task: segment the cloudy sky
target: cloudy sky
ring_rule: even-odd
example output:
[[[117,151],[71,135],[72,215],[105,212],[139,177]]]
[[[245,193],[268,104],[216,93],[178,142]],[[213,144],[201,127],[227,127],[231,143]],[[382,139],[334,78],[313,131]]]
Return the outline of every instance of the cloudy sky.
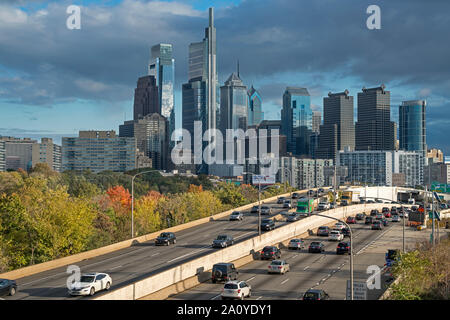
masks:
[[[9,135],[35,137],[50,136],[60,141],[60,136],[74,136],[80,130],[95,129],[102,130],[115,129],[125,120],[131,119],[134,89],[138,77],[146,74],[150,46],[161,42],[173,44],[176,63],[176,99],[177,125],[181,125],[181,84],[187,81],[188,43],[202,41],[208,21],[208,6],[215,6],[217,36],[219,80],[221,85],[235,68],[239,58],[241,78],[247,86],[254,85],[262,95],[266,120],[280,118],[281,99],[285,86],[300,86],[309,88],[315,110],[321,110],[324,96],[330,91],[339,92],[348,89],[355,98],[362,87],[374,87],[384,83],[391,92],[391,117],[397,122],[398,108],[403,100],[427,99],[427,140],[429,147],[438,147],[450,154],[450,141],[445,134],[450,128],[450,0],[385,0],[184,0],[174,1],[120,0],[1,0],[0,6],[0,135]],[[81,6],[81,30],[70,30],[66,28],[67,7],[72,4]],[[377,4],[381,9],[381,30],[369,30],[366,25],[368,5]]]

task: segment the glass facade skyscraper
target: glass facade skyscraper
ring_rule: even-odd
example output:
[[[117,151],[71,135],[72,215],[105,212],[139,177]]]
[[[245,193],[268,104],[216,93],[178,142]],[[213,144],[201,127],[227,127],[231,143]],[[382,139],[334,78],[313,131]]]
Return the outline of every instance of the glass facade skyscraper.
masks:
[[[257,125],[259,125],[264,119],[264,114],[262,111],[262,99],[258,91],[254,89],[253,85],[250,90],[248,92],[248,120],[247,122],[248,126]]]
[[[421,153],[425,159],[427,150],[426,141],[426,136],[425,115],[426,101],[424,100],[415,100],[411,101],[403,101],[399,108],[399,147],[401,150],[412,151],[417,151]]]
[[[151,48],[151,56],[148,73],[156,78],[156,82],[158,87],[159,99],[159,107],[160,109],[159,114],[169,120],[169,126],[168,131],[170,139],[172,133],[175,129],[175,107],[174,94],[175,72],[175,60],[172,55],[172,44],[157,44]]]
[[[221,99],[220,108],[220,129],[225,138],[226,129],[242,129],[245,131],[247,127],[248,110],[247,101],[247,88],[236,73],[232,73],[225,83],[220,89],[220,95]]]
[[[295,155],[300,155],[309,154],[309,141],[312,130],[312,114],[309,91],[305,88],[287,87],[283,96],[283,107],[281,112],[282,128],[282,134],[287,135],[287,151],[291,152]]]

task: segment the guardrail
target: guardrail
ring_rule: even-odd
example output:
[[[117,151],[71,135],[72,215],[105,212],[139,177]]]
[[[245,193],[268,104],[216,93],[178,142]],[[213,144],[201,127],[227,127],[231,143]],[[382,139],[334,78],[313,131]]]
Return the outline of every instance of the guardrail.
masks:
[[[18,269],[1,274],[0,273],[0,278],[4,278],[17,280],[17,279],[68,265],[84,260],[89,259],[130,247],[137,244],[155,239],[163,232],[177,232],[228,216],[234,211],[240,211],[248,209],[259,203],[255,202],[220,213],[179,225],[145,235],[116,243],[103,247],[83,252],[69,256]],[[282,196],[288,196],[292,193],[286,193],[262,200],[261,203],[265,203],[273,201]],[[306,188],[305,190],[293,191],[295,192],[302,193],[308,191]]]
[[[142,298],[175,284],[197,276],[198,277],[207,270],[211,270],[213,265],[220,262],[234,261],[253,254],[261,250],[264,246],[282,242],[286,240],[297,236],[306,232],[311,231],[322,225],[328,225],[330,222],[328,218],[316,216],[309,217],[286,225],[239,243],[232,246],[190,261],[159,273],[137,282],[98,296],[94,300],[133,300]],[[360,204],[336,208],[326,211],[329,216],[337,218],[345,218],[346,216],[373,209],[380,209],[387,204]]]

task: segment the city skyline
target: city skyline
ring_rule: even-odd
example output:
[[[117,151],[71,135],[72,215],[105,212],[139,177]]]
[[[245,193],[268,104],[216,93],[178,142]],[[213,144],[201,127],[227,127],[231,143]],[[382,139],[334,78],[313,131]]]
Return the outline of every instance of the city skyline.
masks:
[[[16,59],[8,55],[8,49],[1,47],[0,54],[3,59],[0,83],[0,106],[5,121],[0,124],[0,134],[31,137],[51,137],[60,144],[60,136],[75,136],[79,130],[116,130],[123,121],[131,119],[132,109],[132,91],[138,77],[145,75],[149,49],[157,43],[172,43],[177,67],[175,78],[175,104],[178,126],[181,121],[181,84],[187,81],[187,44],[198,39],[198,33],[207,22],[207,3],[202,1],[183,3],[167,2],[126,1],[117,1],[106,8],[99,5],[97,1],[84,1],[83,5],[94,13],[100,12],[106,14],[103,22],[89,14],[84,18],[81,32],[61,30],[70,40],[55,48],[58,61],[42,48],[28,63],[34,62],[34,66],[26,68],[16,60],[21,59],[28,53],[20,51]],[[379,68],[384,59],[371,57],[368,49],[359,49],[359,59],[371,58],[369,66],[363,71],[357,62],[348,70],[342,69],[350,59],[355,57],[347,51],[348,57],[340,56],[326,60],[310,58],[307,62],[308,70],[303,69],[291,61],[300,51],[294,51],[288,56],[275,50],[274,45],[293,40],[294,34],[282,34],[289,25],[279,19],[250,26],[250,23],[238,20],[248,10],[253,1],[237,2],[232,5],[219,4],[216,8],[215,26],[217,25],[219,85],[222,85],[234,68],[236,59],[240,60],[242,81],[249,87],[252,83],[262,95],[265,119],[280,119],[282,93],[287,86],[302,86],[310,90],[312,109],[323,111],[321,101],[329,91],[338,92],[347,87],[353,97],[364,87],[373,87],[383,82],[392,93],[391,100],[392,120],[398,123],[397,111],[403,100],[427,100],[427,146],[442,149],[446,153],[450,152],[449,142],[438,135],[448,122],[444,108],[450,101],[447,95],[448,81],[439,81],[447,70],[448,63],[436,58],[432,61],[421,56],[419,65],[414,57],[407,56],[421,68],[404,70],[397,66],[395,75],[387,66]],[[146,23],[142,18],[149,14],[156,15],[164,14],[173,24],[157,33],[147,30],[148,38],[139,33],[132,45],[136,53],[113,64],[115,56],[104,61],[84,55],[76,56],[68,54],[67,50],[73,47],[75,40],[86,46],[85,50],[101,51],[101,45],[112,45],[106,40],[93,44],[89,41],[105,31],[105,27],[114,27],[117,19],[107,18],[108,12],[112,17],[121,18],[124,10],[151,9],[156,12],[142,12],[133,25],[130,21],[123,22],[121,34],[137,28],[136,23]],[[66,3],[57,4],[52,1],[38,1],[42,4],[38,9],[27,7],[26,1],[19,1],[20,5],[14,4],[2,4],[3,13],[0,19],[4,27],[11,31],[9,35],[2,35],[1,40],[11,45],[11,51],[22,46],[8,37],[14,34],[24,41],[34,32],[25,28],[31,24],[41,24],[45,30],[66,16],[57,17],[55,12]],[[389,44],[395,39],[408,36],[401,27],[394,28],[395,19],[388,15],[383,15],[382,30],[372,31],[365,28],[364,2],[355,6],[348,6],[356,21],[341,21],[345,29],[355,26],[356,42],[361,45],[372,45],[360,38],[365,35],[376,44],[382,40]],[[311,34],[324,32],[325,26],[311,24],[309,37],[298,37],[299,44],[305,55],[313,54],[318,40]],[[285,12],[289,5],[286,1],[267,1],[250,20],[254,21],[266,12],[270,6],[279,5],[274,15]],[[256,33],[258,29],[262,33],[270,29],[275,35],[275,39],[259,39]],[[304,3],[305,9],[310,9],[312,17],[325,7]],[[390,10],[397,13],[401,8],[381,2],[382,14]],[[177,30],[185,25],[184,40],[170,35],[170,31]],[[395,50],[386,48],[386,55],[403,66]],[[433,16],[440,16],[445,8],[431,10],[424,5],[423,9]],[[426,32],[434,32],[430,41],[438,45],[439,31],[437,27]],[[268,54],[263,59],[264,54],[252,55],[250,49],[262,50]],[[46,41],[59,36],[52,33],[40,36]],[[403,17],[415,17],[413,10],[404,10]],[[231,35],[238,27],[241,32],[238,37],[239,43]],[[336,11],[330,18],[336,23],[340,15]],[[286,61],[274,59],[276,52],[280,58],[291,58]],[[420,28],[427,21],[418,21],[416,28]],[[112,72],[111,83],[104,79]],[[264,63],[278,68],[263,68]],[[424,33],[416,40],[418,44],[424,37]],[[417,2],[413,2],[416,9],[422,5]],[[107,109],[107,114],[101,118],[96,114],[105,113]],[[329,71],[324,71],[331,65],[336,66]],[[64,84],[60,87],[54,83],[60,81]],[[114,66],[113,71],[107,71],[107,67]],[[438,61],[442,70],[435,68]],[[116,43],[118,49],[125,43]],[[449,48],[444,47],[442,57]],[[99,23],[98,29],[94,28],[95,22]],[[63,76],[65,70],[72,71]],[[292,11],[299,10],[292,5]],[[38,75],[42,81],[37,83]]]

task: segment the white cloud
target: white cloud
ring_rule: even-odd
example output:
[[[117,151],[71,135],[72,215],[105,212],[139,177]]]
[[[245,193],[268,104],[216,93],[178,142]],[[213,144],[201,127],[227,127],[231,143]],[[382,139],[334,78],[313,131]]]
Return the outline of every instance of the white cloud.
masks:
[[[27,23],[28,17],[26,13],[19,9],[16,9],[9,6],[1,5],[0,6],[0,24],[2,28],[2,29],[7,27],[10,26],[14,26],[21,25]]]
[[[76,81],[75,79],[75,83],[80,89],[93,93],[98,93],[108,89],[108,86],[100,82],[95,81],[88,79],[77,79]]]

